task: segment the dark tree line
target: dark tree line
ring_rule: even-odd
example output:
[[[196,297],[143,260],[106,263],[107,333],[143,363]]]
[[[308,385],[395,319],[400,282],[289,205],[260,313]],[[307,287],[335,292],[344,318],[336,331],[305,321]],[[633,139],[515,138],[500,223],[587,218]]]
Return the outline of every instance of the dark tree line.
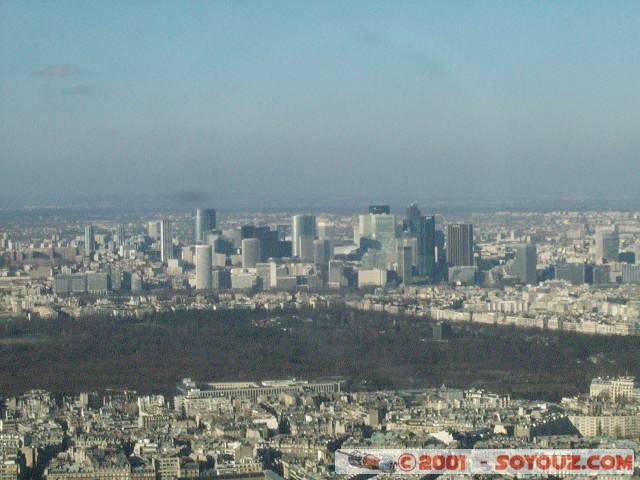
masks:
[[[0,325],[0,393],[5,395],[40,387],[62,394],[111,388],[129,388],[144,392],[174,393],[175,385],[183,376],[205,381],[294,377],[310,379],[329,376],[345,376],[352,388],[377,389],[435,386],[483,387],[520,396],[553,399],[586,391],[591,378],[598,375],[640,374],[640,344],[635,337],[606,337],[523,330],[510,327],[455,326],[452,338],[445,342],[432,341],[429,321],[409,317],[367,313],[343,308],[320,311],[277,313],[278,321],[265,322],[268,313],[249,311],[183,312],[153,315],[142,320],[93,317],[80,319],[62,318],[55,320],[14,321]],[[12,341],[31,337],[38,341]]]

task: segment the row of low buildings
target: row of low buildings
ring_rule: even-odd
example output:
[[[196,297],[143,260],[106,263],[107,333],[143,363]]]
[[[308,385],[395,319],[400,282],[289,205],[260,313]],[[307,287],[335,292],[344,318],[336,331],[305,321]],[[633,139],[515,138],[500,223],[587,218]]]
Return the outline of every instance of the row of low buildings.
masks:
[[[277,380],[256,382],[202,383],[186,379],[178,384],[175,398],[168,400],[163,395],[140,395],[130,391],[105,390],[102,394],[88,393],[56,399],[46,391],[33,391],[3,400],[0,428],[0,474],[4,480],[30,479],[38,471],[43,471],[45,480],[101,480],[308,479],[334,479],[333,454],[337,444],[346,449],[389,448],[623,448],[640,449],[640,405],[634,378],[621,378],[594,379],[589,394],[564,399],[559,403],[519,399],[478,389],[420,388],[404,391],[346,392],[338,381]]]

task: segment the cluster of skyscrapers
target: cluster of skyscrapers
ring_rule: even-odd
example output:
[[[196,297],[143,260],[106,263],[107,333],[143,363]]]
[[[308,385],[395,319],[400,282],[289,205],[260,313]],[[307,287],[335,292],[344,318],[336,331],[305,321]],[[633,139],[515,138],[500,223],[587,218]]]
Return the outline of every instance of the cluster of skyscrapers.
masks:
[[[191,286],[199,290],[230,288],[250,288],[260,285],[264,288],[294,287],[304,285],[322,287],[356,287],[437,283],[443,281],[466,284],[475,282],[478,272],[478,258],[475,249],[473,224],[465,223],[448,223],[444,230],[437,228],[435,215],[423,215],[417,204],[413,203],[407,207],[405,216],[400,221],[387,204],[370,205],[367,212],[358,215],[353,227],[353,239],[336,235],[336,227],[331,221],[308,214],[292,215],[290,224],[260,225],[246,224],[236,228],[218,229],[216,209],[199,207],[193,214],[193,237],[191,241],[183,236],[177,244],[171,219],[154,220],[147,223],[147,235],[155,244],[169,275],[184,271],[182,265],[195,267],[195,276],[191,277]],[[535,244],[528,243],[516,246],[513,273],[522,283],[537,283],[537,257]],[[84,233],[85,252],[93,253],[97,245],[93,225],[86,225]],[[125,228],[118,224],[111,237],[117,249],[125,244]],[[603,259],[608,255],[611,233],[603,232],[600,240]]]
[[[289,229],[277,227],[246,225],[235,231],[216,229],[216,214],[214,209],[198,209],[195,213],[195,242],[196,289],[211,289],[212,278],[208,266],[215,262],[214,257],[221,254],[231,255],[239,253],[242,269],[267,269],[266,262],[285,259],[313,265],[315,275],[323,277],[326,284],[331,266],[340,268],[351,261],[361,262],[356,274],[363,271],[363,276],[377,279],[374,283],[386,283],[390,278],[404,284],[432,282],[446,278],[449,268],[467,268],[472,278],[475,270],[473,227],[468,224],[453,224],[448,226],[446,240],[444,233],[436,228],[436,216],[424,216],[416,204],[412,204],[407,209],[405,218],[399,223],[388,205],[371,205],[367,213],[359,215],[357,223],[354,227],[353,250],[336,248],[335,225],[312,215],[293,215]],[[169,250],[170,244],[162,239],[163,250]],[[169,228],[162,221],[161,234]],[[171,257],[162,254],[163,261]],[[354,285],[361,283],[354,279]]]

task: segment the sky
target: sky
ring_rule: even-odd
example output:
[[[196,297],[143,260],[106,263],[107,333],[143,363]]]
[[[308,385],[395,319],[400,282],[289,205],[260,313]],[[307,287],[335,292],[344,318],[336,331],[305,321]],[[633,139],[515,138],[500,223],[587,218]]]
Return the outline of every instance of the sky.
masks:
[[[0,0],[0,206],[72,202],[76,199],[123,199],[130,202],[146,196],[224,206],[402,201],[415,199],[553,197],[640,194],[640,1],[358,1],[176,0],[44,1]]]

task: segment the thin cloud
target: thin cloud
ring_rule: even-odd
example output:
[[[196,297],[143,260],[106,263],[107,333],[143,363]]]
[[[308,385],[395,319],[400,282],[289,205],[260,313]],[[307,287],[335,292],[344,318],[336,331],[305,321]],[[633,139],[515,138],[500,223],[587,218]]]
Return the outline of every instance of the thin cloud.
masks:
[[[418,73],[428,76],[435,77],[441,77],[446,75],[448,69],[446,64],[442,61],[438,55],[422,46],[417,45],[413,46],[404,44],[397,41],[391,36],[377,30],[363,29],[351,33],[356,42],[368,48],[375,49],[385,49],[412,65]]]
[[[57,64],[40,69],[33,72],[34,76],[51,77],[65,77],[76,76],[81,74],[86,73],[86,70],[76,65],[70,64]]]
[[[360,30],[355,32],[354,33],[354,38],[359,42],[365,45],[370,46],[379,46],[384,45],[389,43],[388,38],[381,32],[376,31],[372,30]]]
[[[60,89],[61,93],[69,95],[89,95],[93,93],[93,89],[89,85],[83,84],[75,85],[66,88]]]
[[[205,193],[199,190],[184,190],[175,192],[168,195],[169,198],[173,201],[182,203],[193,204],[205,201],[208,197]]]

